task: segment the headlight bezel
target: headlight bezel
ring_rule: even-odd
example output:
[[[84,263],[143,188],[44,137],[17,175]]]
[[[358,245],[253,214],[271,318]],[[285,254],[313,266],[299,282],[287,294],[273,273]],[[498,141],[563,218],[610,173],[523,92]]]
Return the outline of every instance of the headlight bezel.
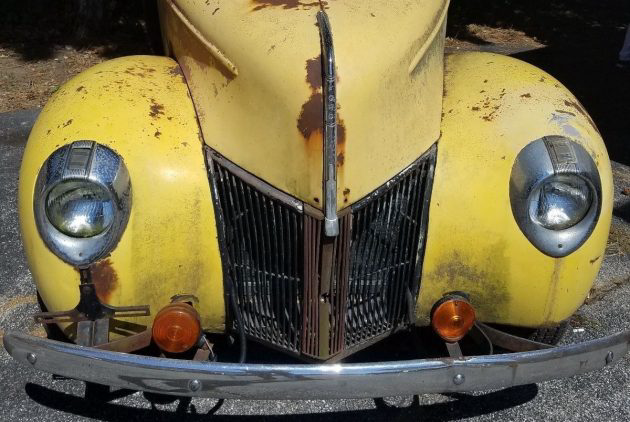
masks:
[[[532,142],[520,151],[514,163],[510,179],[510,199],[513,215],[520,229],[530,242],[543,253],[555,258],[564,257],[575,251],[587,240],[594,229],[600,215],[602,203],[601,181],[596,163],[584,147],[572,140],[561,136],[547,136]],[[557,230],[547,228],[537,222],[531,217],[530,208],[532,197],[542,185],[558,177],[577,178],[585,182],[591,191],[591,205],[582,219],[573,226]]]
[[[94,141],[75,141],[54,151],[44,163],[37,178],[34,197],[34,210],[37,229],[47,247],[62,260],[76,267],[85,267],[110,253],[120,239],[129,219],[131,204],[131,184],[128,171],[120,155],[111,149]],[[63,233],[52,224],[47,215],[46,203],[50,191],[63,182],[67,182],[72,180],[93,183],[109,193],[114,203],[114,217],[112,222],[102,233],[89,237],[74,237]]]

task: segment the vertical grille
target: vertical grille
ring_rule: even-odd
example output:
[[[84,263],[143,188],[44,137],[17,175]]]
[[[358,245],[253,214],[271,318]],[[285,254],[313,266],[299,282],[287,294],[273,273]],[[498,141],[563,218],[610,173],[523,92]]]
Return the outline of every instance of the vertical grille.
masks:
[[[424,162],[411,169],[403,176],[380,194],[369,198],[353,207],[351,261],[349,274],[345,345],[351,347],[393,330],[409,322],[409,316],[415,303],[412,293],[416,291],[415,285],[419,282],[416,276],[416,264],[418,263],[419,243],[422,237],[423,199],[426,183],[429,163]]]
[[[410,323],[417,297],[435,155],[435,147],[407,169],[358,203],[340,213],[340,235],[330,239],[323,235],[322,216],[317,210],[305,210],[306,205],[259,180],[208,149],[208,160],[219,229],[225,276],[233,282],[238,306],[243,315],[243,328],[249,337],[299,355],[320,359],[346,355]]]
[[[320,257],[322,221],[304,215],[304,275],[303,328],[303,335],[302,352],[306,355],[316,357],[319,353],[319,330],[320,276],[319,272],[320,264]]]
[[[302,323],[301,309],[303,285],[303,217],[297,210],[279,200],[264,194],[235,175],[229,168],[214,161],[212,170],[216,184],[215,189],[224,225],[223,235],[225,268],[234,285],[238,305],[243,315],[244,331],[250,336],[294,352],[299,352]]]

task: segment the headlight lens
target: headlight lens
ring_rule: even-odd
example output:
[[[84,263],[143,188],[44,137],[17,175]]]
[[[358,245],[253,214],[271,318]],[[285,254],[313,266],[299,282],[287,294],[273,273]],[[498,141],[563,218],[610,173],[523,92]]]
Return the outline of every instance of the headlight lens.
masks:
[[[102,233],[110,227],[114,220],[115,214],[115,204],[109,192],[98,184],[85,180],[67,180],[57,184],[48,194],[46,202],[46,213],[49,220],[54,227],[65,235],[77,238],[83,238],[95,236]]]
[[[572,175],[559,175],[546,180],[532,193],[530,207],[530,216],[534,222],[549,230],[563,230],[575,226],[585,217],[591,206],[593,199],[593,194],[589,185],[582,178]]]

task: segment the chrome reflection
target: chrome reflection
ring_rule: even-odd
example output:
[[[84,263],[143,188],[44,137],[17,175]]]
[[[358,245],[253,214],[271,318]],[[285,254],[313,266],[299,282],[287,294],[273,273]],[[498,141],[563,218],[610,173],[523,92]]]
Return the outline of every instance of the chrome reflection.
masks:
[[[578,176],[555,176],[552,180],[546,181],[534,191],[530,205],[530,216],[535,222],[548,229],[553,230],[561,230],[569,228],[580,222],[586,215],[592,203],[593,196],[589,184]]]
[[[628,353],[630,330],[609,336],[571,345],[536,351],[457,358],[444,358],[350,364],[240,364],[161,358],[113,352],[40,338],[11,331],[4,336],[4,347],[14,359],[30,368],[80,380],[124,388],[170,394],[214,398],[283,400],[367,398],[419,394],[486,390],[533,383],[566,377],[597,370],[617,363]],[[200,388],[191,393],[189,387],[190,380],[199,380]],[[32,354],[35,358],[34,364],[27,357]]]
[[[114,200],[110,193],[98,184],[89,181],[79,180],[69,180],[58,183],[48,194],[45,207],[47,216],[49,220],[55,228],[64,234],[73,237],[83,238],[95,236],[103,232],[111,226],[115,217],[115,207]]]

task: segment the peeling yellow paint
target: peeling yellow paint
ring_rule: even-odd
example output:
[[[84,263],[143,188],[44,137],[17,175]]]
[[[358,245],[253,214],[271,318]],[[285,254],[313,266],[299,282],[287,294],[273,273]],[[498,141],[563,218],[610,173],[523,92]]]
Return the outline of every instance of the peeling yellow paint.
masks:
[[[32,131],[25,152],[20,174],[19,195],[20,221],[27,259],[43,301],[51,312],[73,309],[78,301],[79,273],[61,261],[47,249],[37,232],[32,211],[35,179],[43,162],[58,147],[74,140],[95,140],[121,154],[129,171],[132,188],[132,203],[130,219],[121,240],[109,257],[94,266],[95,282],[102,300],[115,305],[150,305],[153,316],[170,301],[172,295],[186,293],[195,294],[199,299],[203,327],[211,331],[222,332],[224,328],[223,278],[211,195],[195,111],[177,63],[166,57],[134,56],[109,61],[96,66],[77,76],[58,90],[43,110]],[[148,324],[151,318],[134,318],[133,322]]]
[[[323,206],[315,198],[322,198],[323,144],[319,128],[323,123],[321,96],[306,79],[305,63],[320,57],[321,47],[316,15],[320,8],[319,2],[255,2],[243,0],[206,4],[191,0],[173,0],[178,9],[170,8],[171,0],[162,0],[160,4],[162,26],[169,48],[183,68],[198,112],[205,142],[224,156],[275,187],[319,209]],[[337,204],[338,210],[347,207],[376,189],[413,162],[439,138],[443,71],[444,30],[449,1],[384,2],[380,0],[322,2],[329,17],[333,32],[338,79],[337,89],[339,123]],[[212,40],[213,45],[238,68],[238,76],[228,71],[215,54],[210,54],[204,40]],[[305,112],[318,118],[309,122]],[[264,161],[259,157],[274,157]]]
[[[454,290],[468,291],[481,321],[533,327],[549,325],[567,319],[585,300],[601,265],[601,259],[592,259],[603,255],[611,222],[613,189],[611,168],[603,141],[588,115],[573,107],[571,113],[560,113],[556,110],[567,110],[567,103],[578,105],[577,100],[556,80],[539,69],[513,58],[485,53],[466,53],[447,56],[446,96],[443,105],[442,137],[438,145],[438,154],[431,206],[426,250],[417,313],[418,324],[428,324],[431,307],[444,294]],[[541,253],[523,235],[513,217],[509,197],[509,180],[516,155],[529,143],[546,135],[565,135],[581,145],[594,156],[600,173],[603,191],[601,217],[589,239],[576,251],[565,258],[555,259]]]

